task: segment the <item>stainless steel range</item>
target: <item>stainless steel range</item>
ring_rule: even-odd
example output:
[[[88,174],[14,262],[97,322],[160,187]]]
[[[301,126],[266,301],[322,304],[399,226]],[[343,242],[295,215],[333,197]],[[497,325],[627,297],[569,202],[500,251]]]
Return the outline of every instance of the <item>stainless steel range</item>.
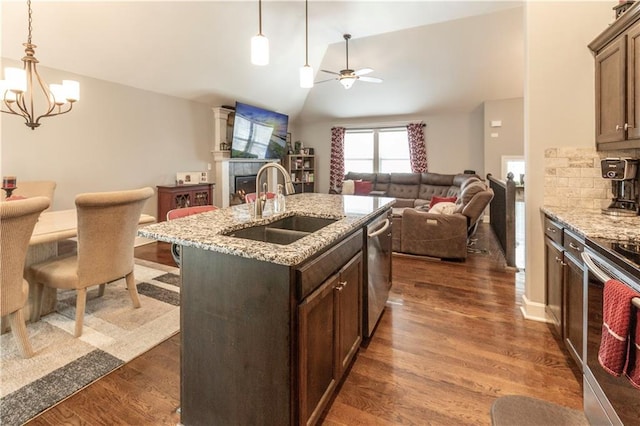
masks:
[[[604,282],[610,278],[617,279],[640,293],[640,242],[626,242],[587,238],[585,251],[583,257],[588,268],[585,274],[585,308],[584,319],[586,324],[584,338],[584,412],[592,425],[640,425],[640,390],[635,388],[624,375],[616,377],[606,372],[599,363],[598,356],[602,332],[603,292]],[[634,303],[640,306],[640,302],[634,298]]]

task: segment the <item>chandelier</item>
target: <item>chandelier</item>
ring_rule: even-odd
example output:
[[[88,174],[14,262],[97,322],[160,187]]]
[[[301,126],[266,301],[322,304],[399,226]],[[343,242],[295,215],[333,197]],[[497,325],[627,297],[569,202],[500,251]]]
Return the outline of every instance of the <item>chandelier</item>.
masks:
[[[31,0],[28,0],[28,40],[24,43],[26,56],[22,58],[24,65],[22,69],[10,67],[5,68],[4,73],[5,80],[0,80],[0,95],[2,99],[2,107],[1,112],[21,116],[25,119],[25,124],[33,130],[40,125],[40,120],[45,117],[50,117],[70,112],[74,102],[79,101],[79,82],[71,80],[63,80],[61,84],[51,84],[49,88],[37,71],[38,60],[34,56],[36,45],[32,44],[32,17]],[[43,100],[33,99],[37,97],[43,97],[46,102],[46,107],[43,113],[37,116],[34,109],[36,103],[44,104]]]

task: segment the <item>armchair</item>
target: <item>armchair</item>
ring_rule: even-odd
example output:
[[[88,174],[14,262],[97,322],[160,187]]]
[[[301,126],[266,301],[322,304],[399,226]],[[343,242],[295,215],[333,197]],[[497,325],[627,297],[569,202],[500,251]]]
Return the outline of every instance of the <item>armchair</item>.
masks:
[[[402,224],[401,252],[443,258],[466,259],[468,240],[475,232],[485,210],[493,198],[493,190],[479,181],[470,183],[462,189],[455,212],[451,214],[445,214],[435,213],[418,209],[404,209]]]

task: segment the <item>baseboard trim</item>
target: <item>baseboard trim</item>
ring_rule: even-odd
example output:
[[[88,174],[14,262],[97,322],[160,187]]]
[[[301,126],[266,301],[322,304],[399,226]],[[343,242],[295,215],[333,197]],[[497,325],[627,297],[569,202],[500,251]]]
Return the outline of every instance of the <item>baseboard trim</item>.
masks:
[[[533,302],[528,299],[525,294],[522,297],[522,303],[520,307],[522,313],[525,319],[542,322],[548,323],[549,322],[546,316],[545,304],[537,302]]]

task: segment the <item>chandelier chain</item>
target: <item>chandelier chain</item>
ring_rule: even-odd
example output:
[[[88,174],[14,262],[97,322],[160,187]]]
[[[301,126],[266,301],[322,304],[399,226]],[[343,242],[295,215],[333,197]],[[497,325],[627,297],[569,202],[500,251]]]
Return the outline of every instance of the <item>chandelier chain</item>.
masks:
[[[28,0],[28,44],[31,44],[32,40],[32,15],[31,0]]]

